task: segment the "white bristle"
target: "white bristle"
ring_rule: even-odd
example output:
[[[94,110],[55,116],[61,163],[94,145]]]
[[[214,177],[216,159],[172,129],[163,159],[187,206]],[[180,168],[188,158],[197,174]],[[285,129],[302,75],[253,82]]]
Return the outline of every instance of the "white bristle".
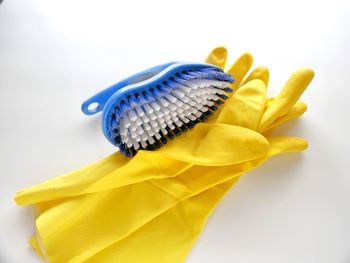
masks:
[[[168,107],[170,111],[173,111],[177,109],[175,108],[177,108],[175,104],[171,103],[170,103]]]
[[[160,123],[164,123],[165,121],[164,115],[163,117],[158,118],[158,120]]]
[[[136,131],[138,135],[140,135],[144,133],[144,131],[142,127],[143,126],[139,126]]]
[[[145,114],[141,107],[139,106],[138,105],[135,109],[137,113],[140,117],[144,116]]]
[[[178,120],[175,121],[175,124],[179,127],[181,127],[183,124],[183,122],[178,119]]]
[[[182,91],[187,94],[191,92],[191,88],[181,85],[179,85],[178,89]]]
[[[154,144],[155,142],[153,138],[151,137],[149,137],[148,140],[150,144]]]
[[[145,110],[146,113],[148,114],[152,114],[154,112],[152,108],[151,108],[149,104],[144,104],[143,106]]]
[[[175,126],[171,123],[169,123],[168,126],[171,130],[174,130],[175,128]]]
[[[157,100],[159,101],[159,106],[162,107],[166,107],[170,104],[169,103],[166,99],[162,98],[158,98]]]
[[[173,117],[177,116],[176,112],[174,111],[170,111],[170,115]]]
[[[147,132],[147,140],[148,140],[152,137],[154,136],[158,129],[156,130],[153,129]]]
[[[131,123],[127,117],[122,119],[124,120],[123,121],[125,128],[129,128],[131,125]]]
[[[179,117],[181,120],[182,121],[185,123],[188,123],[190,121],[184,114],[180,114],[182,115],[179,115]]]
[[[220,100],[220,96],[219,98],[218,96],[214,94],[210,94],[208,97],[213,100],[216,100],[214,101]]]
[[[124,143],[125,142],[128,140],[126,134],[124,135],[125,134],[121,134],[121,139]]]
[[[184,112],[184,109],[183,109],[179,107],[178,106],[175,110],[176,112],[180,114],[180,113]]]
[[[151,126],[147,123],[145,123],[143,124],[146,131],[149,131],[151,128]]]
[[[159,111],[160,109],[160,105],[159,107],[158,103],[155,102],[151,102],[150,105],[155,111]]]
[[[184,93],[177,89],[176,89],[171,92],[171,93],[175,95],[176,97],[181,98],[185,97],[185,93]]]
[[[175,103],[176,106],[181,107],[185,104],[179,100],[178,99]]]
[[[169,114],[170,112],[168,108],[163,106],[161,106],[161,110],[164,114],[165,116]]]
[[[161,139],[161,135],[157,132],[156,131],[155,136],[159,141]]]
[[[132,133],[133,132],[136,131],[137,127],[138,126],[134,123],[133,122],[129,129]]]
[[[142,141],[146,141],[148,137],[148,133],[143,133],[141,136]]]
[[[159,120],[158,122],[158,126],[162,128],[166,128],[167,125],[163,122],[162,124]],[[159,127],[159,129],[160,129],[160,128]]]
[[[147,143],[145,141],[141,141],[140,143],[143,148],[146,148],[147,147]]]
[[[156,120],[157,118],[155,114],[155,112],[148,114],[149,118],[150,118],[150,122]]]
[[[157,118],[158,119],[163,117],[164,115],[164,113],[160,110],[158,111],[156,111],[155,114]]]
[[[185,103],[189,102],[190,99],[187,95],[185,96],[182,98],[181,97],[181,101],[183,101]]]
[[[130,121],[134,122],[135,120],[136,122],[137,117],[136,113],[132,110],[130,110],[130,112],[129,110],[127,114],[128,116]]]
[[[202,114],[201,112],[197,111],[193,113],[198,119]]]
[[[194,83],[192,83],[194,82],[190,80],[188,81],[184,84],[188,87],[192,89],[191,92],[196,89],[199,88],[197,87],[199,86]]]
[[[154,128],[158,126],[157,122],[155,120],[151,120],[150,123],[151,127],[153,127]]]
[[[204,106],[203,105],[200,109],[201,112],[206,112],[210,109],[208,107]]]
[[[135,150],[138,150],[139,148],[139,143],[135,140],[134,139],[132,143]]]
[[[214,102],[210,101],[207,101],[205,105],[209,106],[210,107],[214,105]]]
[[[225,94],[225,91],[224,91],[213,86],[210,87],[215,93],[220,94]]]
[[[172,103],[175,103],[177,101],[176,97],[175,97],[170,94],[166,94],[165,97],[166,99]]]
[[[195,121],[196,119],[196,117],[191,114],[187,116],[191,121]]]

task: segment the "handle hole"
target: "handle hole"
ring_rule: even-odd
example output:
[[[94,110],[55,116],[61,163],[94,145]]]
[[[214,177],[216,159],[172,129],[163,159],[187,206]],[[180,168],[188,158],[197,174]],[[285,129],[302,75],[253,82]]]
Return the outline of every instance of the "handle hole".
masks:
[[[88,107],[88,111],[92,113],[97,111],[100,107],[100,104],[96,102],[91,103]]]

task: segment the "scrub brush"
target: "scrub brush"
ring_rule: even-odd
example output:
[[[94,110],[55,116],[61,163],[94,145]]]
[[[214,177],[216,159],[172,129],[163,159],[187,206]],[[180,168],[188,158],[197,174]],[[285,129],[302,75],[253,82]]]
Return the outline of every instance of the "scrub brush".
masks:
[[[171,62],[145,70],[115,84],[85,101],[82,105],[82,111],[87,115],[92,115],[102,110],[102,129],[106,138],[114,145],[118,147],[121,153],[128,157],[134,156],[138,150],[154,150],[159,148],[169,140],[192,128],[198,123],[207,119],[227,98],[226,93],[232,92],[230,85],[234,80],[232,76],[226,73],[220,68],[211,64],[195,63]]]

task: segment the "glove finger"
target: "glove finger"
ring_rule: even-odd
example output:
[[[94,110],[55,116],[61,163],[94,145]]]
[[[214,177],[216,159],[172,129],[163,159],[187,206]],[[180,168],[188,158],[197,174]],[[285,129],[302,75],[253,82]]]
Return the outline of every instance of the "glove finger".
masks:
[[[250,73],[248,77],[244,80],[243,85],[251,81],[251,80],[258,79],[262,80],[265,84],[267,88],[269,80],[269,70],[267,67],[263,66],[258,66],[260,67],[257,67]]]
[[[234,93],[230,99],[225,103],[224,107],[220,113],[218,120],[219,123],[223,123],[245,127],[249,129],[256,130],[258,125],[260,121],[261,116],[263,113],[265,101],[266,91],[266,86],[264,82],[258,78],[247,83]]]
[[[303,138],[297,137],[277,136],[267,138],[268,142],[269,140],[270,147],[267,155],[268,157],[269,158],[283,153],[292,152],[300,152],[306,150],[308,147],[308,142]]]
[[[299,118],[307,109],[307,105],[305,103],[298,101],[294,106],[287,114],[277,119],[267,127],[266,128],[265,130],[257,130],[261,133],[270,133],[274,128],[292,120]]]
[[[238,88],[240,85],[243,79],[251,67],[253,62],[253,58],[251,54],[249,53],[244,53],[228,68],[227,73],[231,73],[235,80],[235,81],[232,85],[233,88]]]
[[[225,47],[217,47],[211,51],[205,60],[206,63],[212,64],[222,68],[224,68],[226,64],[227,56],[227,51]]]
[[[229,73],[234,77],[235,81],[230,86],[234,89],[238,89],[243,79],[251,67],[251,66],[253,62],[253,58],[251,54],[249,53],[243,53],[229,68],[226,73]],[[223,108],[226,107],[227,103],[231,98],[233,93],[228,93],[225,95],[229,97],[224,106],[225,107],[221,107],[216,111],[215,111],[211,118],[206,122],[211,123],[215,123],[220,115]]]
[[[314,74],[313,70],[307,69],[300,69],[291,76],[278,96],[269,105],[263,115],[261,121],[259,125],[259,130],[263,130],[265,129],[278,118],[288,113],[295,104],[306,88],[313,78]]]

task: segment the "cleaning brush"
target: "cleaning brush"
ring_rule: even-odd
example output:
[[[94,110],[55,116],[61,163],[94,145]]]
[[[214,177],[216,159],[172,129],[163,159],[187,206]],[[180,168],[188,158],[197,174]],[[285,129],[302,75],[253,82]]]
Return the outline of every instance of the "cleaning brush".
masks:
[[[103,110],[102,127],[105,137],[114,145],[118,147],[121,153],[128,157],[133,157],[139,149],[152,150],[158,149],[169,140],[192,128],[198,123],[207,119],[227,98],[226,93],[234,91],[228,85],[234,81],[232,76],[226,73],[220,68],[210,64],[196,63],[170,62],[143,71],[117,83],[85,101],[82,105],[82,111],[87,115],[92,115]]]

